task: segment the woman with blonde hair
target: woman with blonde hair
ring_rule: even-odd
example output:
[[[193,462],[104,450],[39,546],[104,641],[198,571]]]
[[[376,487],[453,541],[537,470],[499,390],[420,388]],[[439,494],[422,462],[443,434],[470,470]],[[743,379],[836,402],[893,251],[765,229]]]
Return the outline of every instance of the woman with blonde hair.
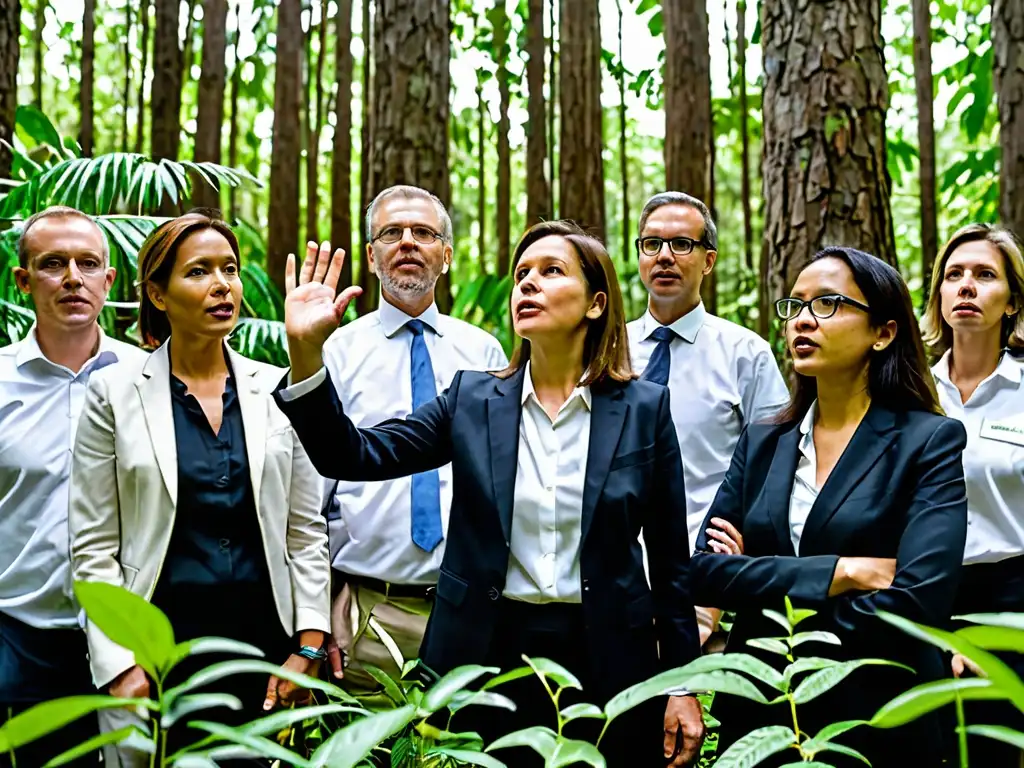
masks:
[[[962,421],[967,431],[967,447],[963,458],[968,500],[968,525],[963,572],[953,614],[1024,611],[1024,379],[1024,261],[1019,240],[1007,228],[973,223],[958,230],[945,246],[933,269],[927,310],[922,323],[926,341],[940,358],[933,368],[941,405],[948,415]],[[1003,702],[968,702],[967,717],[971,724],[1003,724],[1024,730],[1024,719],[1015,708]],[[1013,765],[1020,750],[988,739],[971,737],[970,756],[983,765]],[[1024,675],[1024,655],[1000,654],[1020,675]],[[954,674],[963,674],[965,660],[954,658]]]

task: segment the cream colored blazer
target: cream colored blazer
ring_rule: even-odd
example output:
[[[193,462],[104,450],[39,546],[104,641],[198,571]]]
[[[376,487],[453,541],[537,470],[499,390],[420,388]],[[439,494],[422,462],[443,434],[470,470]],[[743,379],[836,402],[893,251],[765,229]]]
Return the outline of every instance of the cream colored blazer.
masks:
[[[78,429],[72,463],[69,500],[70,548],[74,580],[113,583],[149,600],[153,595],[168,549],[175,518],[178,486],[178,468],[172,406],[168,348],[166,344],[142,361],[126,361],[93,374]],[[280,624],[289,635],[304,630],[329,631],[329,569],[327,527],[321,513],[321,481],[288,421],[270,396],[285,371],[250,360],[228,349],[243,421],[254,498]],[[135,663],[133,653],[111,641],[96,627],[86,623],[93,680],[102,688]]]

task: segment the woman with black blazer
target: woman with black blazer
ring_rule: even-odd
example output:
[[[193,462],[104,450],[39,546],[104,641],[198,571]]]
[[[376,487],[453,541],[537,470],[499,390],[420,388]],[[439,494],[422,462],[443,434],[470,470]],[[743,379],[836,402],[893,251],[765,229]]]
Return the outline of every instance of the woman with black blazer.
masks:
[[[372,481],[412,475],[452,463],[454,492],[436,598],[421,650],[422,660],[440,675],[461,664],[489,664],[505,669],[522,666],[522,655],[552,658],[581,678],[584,699],[600,704],[619,691],[664,669],[683,665],[700,654],[691,595],[682,466],[666,388],[634,379],[631,370],[622,301],[612,261],[601,243],[567,221],[538,224],[525,234],[515,251],[511,313],[520,343],[508,368],[496,373],[460,371],[444,393],[415,410],[409,418],[390,420],[372,429],[357,429],[343,412],[319,353],[358,288],[348,288],[334,299],[343,253],[309,252],[299,286],[287,294],[286,315],[293,384],[276,395],[320,473],[348,481]],[[700,705],[693,697],[681,696],[657,703],[664,715],[647,707],[613,724],[601,745],[610,765],[664,766],[683,765],[696,756],[703,733]],[[466,712],[488,740],[521,727],[554,724],[552,706],[535,678],[508,693],[519,705],[516,713],[482,706]],[[648,588],[638,536],[645,533],[652,579]],[[536,755],[501,754],[512,765],[532,765]],[[291,258],[287,281],[294,287],[296,266]]]
[[[817,611],[799,630],[824,630],[838,635],[842,646],[813,642],[798,645],[798,655],[845,660],[870,657],[890,659],[911,667],[917,674],[890,667],[862,667],[811,705],[797,708],[801,732],[811,735],[832,722],[870,719],[881,705],[912,686],[949,675],[941,651],[913,640],[873,615],[880,609],[937,627],[949,623],[966,533],[966,498],[961,455],[966,442],[962,424],[942,416],[906,285],[896,270],[873,256],[848,248],[826,248],[800,273],[790,296],[777,302],[796,378],[792,402],[773,424],[751,425],[742,436],[725,479],[703,525],[692,566],[696,602],[738,612],[726,650],[753,653],[778,666],[782,657],[759,653],[745,643],[752,638],[778,636],[781,628],[762,613],[764,609],[780,610],[787,595],[796,607]],[[893,732],[862,726],[835,739],[864,753],[874,766],[905,766],[905,747],[913,747],[917,766],[940,765],[949,731],[938,716],[924,718]],[[743,734],[769,722],[794,726],[788,707],[767,707],[728,696],[717,696],[713,711],[722,722],[721,751]],[[861,764],[830,751],[830,765]],[[795,753],[789,749],[775,757],[782,763],[793,762]]]

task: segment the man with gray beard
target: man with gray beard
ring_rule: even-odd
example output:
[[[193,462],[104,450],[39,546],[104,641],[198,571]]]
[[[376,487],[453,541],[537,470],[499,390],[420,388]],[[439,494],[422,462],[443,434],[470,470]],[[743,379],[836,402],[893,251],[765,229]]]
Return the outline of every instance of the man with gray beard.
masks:
[[[323,357],[345,412],[358,427],[372,426],[391,418],[403,418],[445,389],[459,370],[497,370],[507,366],[507,357],[497,340],[485,331],[440,313],[434,301],[435,284],[452,262],[452,223],[440,199],[423,189],[405,185],[386,188],[373,201],[366,212],[367,258],[382,287],[379,309],[339,328],[324,346]],[[366,483],[330,482],[326,499],[335,595],[332,611],[332,632],[336,643],[349,660],[344,686],[351,692],[368,695],[380,690],[376,681],[360,667],[368,662],[396,677],[402,672],[392,657],[397,650],[405,660],[417,658],[440,566],[452,492],[450,465],[439,470],[389,481]],[[316,258],[316,245],[310,242],[306,258]],[[337,654],[331,661],[337,677],[341,668]]]

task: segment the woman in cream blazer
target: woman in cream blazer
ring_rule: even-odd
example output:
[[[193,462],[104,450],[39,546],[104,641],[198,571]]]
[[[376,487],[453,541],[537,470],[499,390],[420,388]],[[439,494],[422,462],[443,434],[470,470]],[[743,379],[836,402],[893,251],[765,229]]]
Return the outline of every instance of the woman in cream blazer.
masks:
[[[159,347],[146,360],[119,366],[91,380],[73,455],[69,517],[73,579],[117,584],[154,603],[169,616],[178,641],[204,636],[228,637],[261,647],[268,660],[307,674],[315,674],[329,626],[329,563],[325,522],[320,514],[320,480],[289,424],[270,396],[284,372],[234,353],[224,342],[236,323],[242,298],[237,241],[227,225],[194,212],[163,224],[146,240],[139,257],[141,296],[140,329],[147,344]],[[87,629],[94,684],[116,696],[149,696],[151,683],[129,652],[90,624]],[[243,722],[278,704],[287,705],[305,694],[283,679],[240,675],[217,682],[212,688],[238,696],[244,706],[236,717]],[[178,678],[212,662],[208,655],[184,662]],[[232,715],[224,707],[203,715]]]

